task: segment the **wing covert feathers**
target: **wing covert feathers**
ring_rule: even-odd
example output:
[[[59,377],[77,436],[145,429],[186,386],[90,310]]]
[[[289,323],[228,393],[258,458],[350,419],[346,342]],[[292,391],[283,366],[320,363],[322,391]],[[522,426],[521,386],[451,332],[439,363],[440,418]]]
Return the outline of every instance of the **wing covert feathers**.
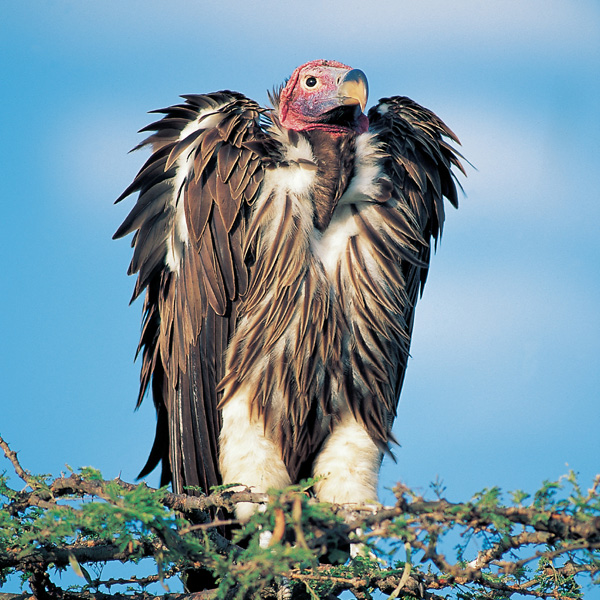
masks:
[[[386,170],[398,194],[402,196],[412,211],[422,232],[423,237],[427,242],[432,236],[435,242],[441,233],[444,220],[444,209],[443,198],[446,197],[454,207],[458,207],[458,201],[455,178],[451,167],[455,167],[465,174],[464,169],[460,161],[461,155],[447,142],[445,137],[457,144],[460,143],[455,134],[432,112],[406,97],[382,98],[378,105],[370,109],[369,114],[370,130],[376,133],[390,159],[386,163]]]

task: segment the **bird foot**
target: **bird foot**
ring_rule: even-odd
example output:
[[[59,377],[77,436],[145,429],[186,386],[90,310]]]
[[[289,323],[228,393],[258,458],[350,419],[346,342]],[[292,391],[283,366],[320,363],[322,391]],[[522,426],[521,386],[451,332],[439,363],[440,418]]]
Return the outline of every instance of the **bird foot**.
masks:
[[[277,600],[290,600],[292,597],[292,587],[290,584],[288,579],[284,577],[280,577],[277,586]]]

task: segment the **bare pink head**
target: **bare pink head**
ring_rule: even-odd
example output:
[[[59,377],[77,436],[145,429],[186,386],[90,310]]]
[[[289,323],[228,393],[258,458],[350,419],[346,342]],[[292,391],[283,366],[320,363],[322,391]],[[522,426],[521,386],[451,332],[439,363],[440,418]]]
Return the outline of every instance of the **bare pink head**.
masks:
[[[280,95],[279,110],[280,122],[284,127],[298,131],[320,128],[337,134],[348,130],[365,133],[368,128],[368,120],[364,112],[368,94],[368,86],[365,74],[358,69],[354,69],[337,61],[315,60],[298,67],[293,73]]]

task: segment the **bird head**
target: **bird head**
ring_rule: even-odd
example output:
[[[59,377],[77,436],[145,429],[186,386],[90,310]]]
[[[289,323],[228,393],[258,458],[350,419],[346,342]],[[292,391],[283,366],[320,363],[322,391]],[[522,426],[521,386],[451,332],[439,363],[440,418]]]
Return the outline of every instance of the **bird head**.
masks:
[[[360,69],[353,69],[337,61],[315,60],[298,67],[294,72],[280,93],[279,102],[279,118],[282,125],[287,128],[298,131],[313,129],[321,129],[336,133],[351,131],[362,133],[368,130],[368,120],[364,112],[368,95],[368,85],[366,76]]]

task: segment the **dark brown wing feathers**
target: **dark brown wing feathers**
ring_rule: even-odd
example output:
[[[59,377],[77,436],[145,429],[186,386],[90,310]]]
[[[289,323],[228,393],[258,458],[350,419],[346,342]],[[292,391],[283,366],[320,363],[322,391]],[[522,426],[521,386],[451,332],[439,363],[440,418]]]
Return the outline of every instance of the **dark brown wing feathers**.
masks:
[[[390,265],[386,272],[395,283],[398,297],[390,303],[405,307],[397,322],[401,327],[394,327],[391,321],[379,326],[378,334],[371,337],[371,342],[381,335],[382,328],[397,336],[399,347],[390,379],[395,382],[392,399],[376,405],[374,420],[357,406],[357,411],[368,425],[372,438],[382,440],[385,428],[379,429],[386,416],[379,413],[378,406],[385,406],[395,415],[397,403],[404,378],[409,351],[416,302],[426,280],[431,251],[431,239],[435,245],[442,231],[444,219],[444,196],[453,206],[458,207],[456,184],[452,168],[456,167],[464,173],[459,154],[446,142],[445,137],[458,144],[457,136],[433,113],[406,97],[383,98],[369,113],[370,131],[375,133],[386,155],[385,170],[394,187],[393,196],[399,200],[396,211],[386,211],[386,222],[392,226],[398,234],[397,239],[403,240],[402,247],[391,248],[389,244],[378,244],[370,237],[382,255],[381,266]],[[392,255],[401,255],[401,269],[395,268],[389,260]],[[360,274],[366,284],[364,269]],[[392,426],[388,418],[387,431]],[[378,356],[386,356],[385,351]]]
[[[223,377],[225,349],[234,327],[238,304],[248,285],[248,275],[242,248],[249,206],[258,190],[263,174],[259,157],[242,144],[257,138],[259,117],[262,111],[257,104],[234,92],[220,92],[216,94],[185,96],[186,103],[158,111],[166,116],[141,130],[154,132],[141,146],[152,144],[154,152],[118,201],[137,191],[139,200],[113,237],[121,237],[135,231],[133,241],[134,253],[129,272],[138,274],[133,300],[146,289],[142,332],[138,351],[142,356],[138,406],[150,384],[158,417],[155,441],[148,461],[140,475],[145,475],[162,461],[162,484],[172,481],[175,490],[180,492],[187,486],[197,486],[205,491],[220,483],[217,466],[219,422],[217,382]],[[186,233],[178,231],[177,212],[185,212]]]

